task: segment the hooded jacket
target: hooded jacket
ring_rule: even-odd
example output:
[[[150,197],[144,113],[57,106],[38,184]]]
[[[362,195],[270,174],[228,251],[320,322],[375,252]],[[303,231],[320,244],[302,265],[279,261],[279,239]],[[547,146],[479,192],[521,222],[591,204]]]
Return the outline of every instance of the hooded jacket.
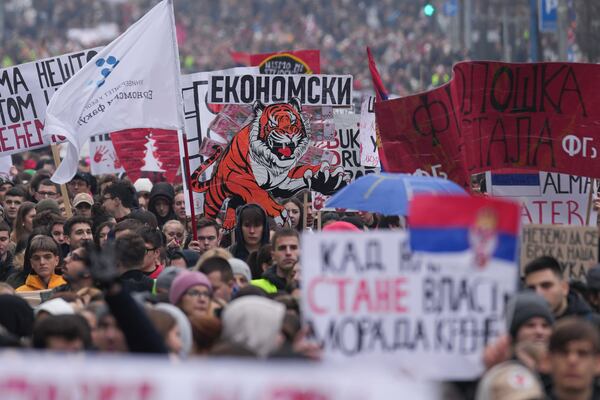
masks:
[[[234,232],[235,236],[235,245],[230,246],[229,250],[235,258],[237,258],[246,261],[249,255],[243,236],[242,229],[243,222],[240,217],[242,213],[242,211],[248,208],[257,208],[261,213],[263,217],[263,228],[261,240],[261,246],[265,244],[269,243],[270,234],[267,215],[263,208],[257,204],[250,203],[240,207],[237,211],[237,221]]]
[[[159,227],[163,227],[164,223],[170,220],[177,220],[177,217],[173,209],[173,205],[175,194],[174,189],[171,184],[165,182],[161,182],[154,185],[150,193],[149,201],[148,206],[148,211],[152,212],[156,216]],[[157,213],[156,208],[156,202],[158,198],[162,198],[166,199],[169,205],[169,210],[166,216],[162,217]]]
[[[8,278],[9,276],[15,272],[15,269],[13,263],[13,256],[10,252],[6,252],[6,258],[7,259],[2,262],[0,262],[0,281],[5,282]]]
[[[32,291],[36,291],[50,289],[63,285],[67,283],[62,276],[56,274],[52,274],[49,281],[47,287],[44,283],[41,278],[37,275],[29,274],[26,279],[25,284],[17,288],[15,292]]]

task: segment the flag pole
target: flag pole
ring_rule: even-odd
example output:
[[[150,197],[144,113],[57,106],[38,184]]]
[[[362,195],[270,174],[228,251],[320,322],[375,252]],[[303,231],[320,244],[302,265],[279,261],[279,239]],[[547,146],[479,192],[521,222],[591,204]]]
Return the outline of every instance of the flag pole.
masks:
[[[71,218],[72,214],[72,211],[67,189],[65,184],[60,184],[61,193],[65,207],[65,210],[67,218]],[[55,144],[51,144],[51,149],[55,165],[58,170],[60,163],[60,158],[58,146]]]
[[[303,230],[306,230],[308,227],[308,193],[306,190],[303,195],[303,219],[302,224]]]
[[[179,96],[178,115],[184,148],[184,158],[185,174],[185,180],[188,191],[188,200],[190,203],[191,218],[192,226],[192,237],[194,241],[197,241],[197,233],[196,218],[193,199],[193,193],[191,189],[191,174],[189,162],[189,153],[187,143],[187,136],[184,131],[185,127],[185,118],[183,112],[183,98],[181,80],[180,61],[175,27],[174,8],[173,0],[168,0],[171,10],[171,21],[172,41],[174,48],[175,60],[175,64]]]

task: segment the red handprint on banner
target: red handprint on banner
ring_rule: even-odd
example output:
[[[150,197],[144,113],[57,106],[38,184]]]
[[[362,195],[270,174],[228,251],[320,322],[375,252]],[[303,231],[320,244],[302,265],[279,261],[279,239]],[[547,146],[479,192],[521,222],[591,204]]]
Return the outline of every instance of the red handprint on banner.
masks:
[[[96,151],[93,158],[95,163],[99,163],[104,160],[105,155],[108,153],[108,148],[107,150],[106,146],[99,146]]]

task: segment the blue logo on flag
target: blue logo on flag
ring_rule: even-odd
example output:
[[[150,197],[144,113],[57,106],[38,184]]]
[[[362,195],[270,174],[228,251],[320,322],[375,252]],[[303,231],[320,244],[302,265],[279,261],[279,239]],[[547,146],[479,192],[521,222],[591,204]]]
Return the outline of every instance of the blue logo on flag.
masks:
[[[101,69],[100,72],[102,78],[96,82],[90,81],[89,84],[95,83],[97,87],[101,87],[105,82],[105,80],[116,67],[119,63],[119,61],[116,57],[112,56],[108,56],[106,59],[102,58],[97,59],[95,63],[97,67]]]

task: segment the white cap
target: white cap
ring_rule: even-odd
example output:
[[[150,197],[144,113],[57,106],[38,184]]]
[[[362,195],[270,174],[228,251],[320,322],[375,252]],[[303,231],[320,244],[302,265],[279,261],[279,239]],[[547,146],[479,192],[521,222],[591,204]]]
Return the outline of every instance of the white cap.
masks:
[[[75,312],[71,304],[70,304],[61,298],[57,298],[46,301],[35,308],[35,314],[37,315],[40,311],[44,311],[51,315],[55,315],[74,314]]]
[[[138,178],[134,184],[134,187],[138,193],[141,192],[149,192],[152,190],[153,186],[152,182],[147,178]]]

